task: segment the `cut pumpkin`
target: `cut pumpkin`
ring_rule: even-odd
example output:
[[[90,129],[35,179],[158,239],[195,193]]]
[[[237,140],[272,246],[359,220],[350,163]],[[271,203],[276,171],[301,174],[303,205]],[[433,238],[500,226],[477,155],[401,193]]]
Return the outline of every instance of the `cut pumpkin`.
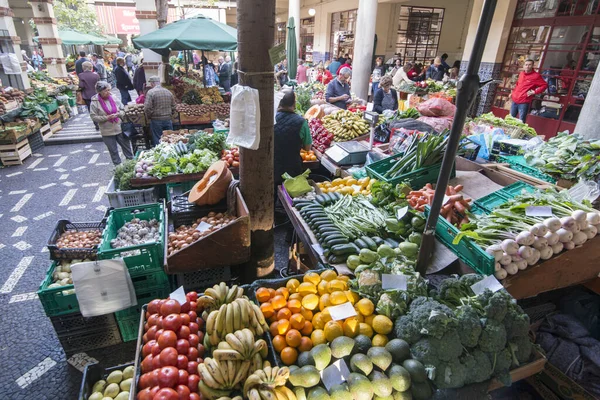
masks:
[[[305,118],[309,121],[315,118],[319,119],[323,117],[324,113],[320,106],[321,105],[315,105],[311,107],[310,107],[305,114]]]
[[[208,169],[201,180],[197,182],[191,190],[188,197],[189,202],[200,206],[205,205],[213,205],[218,203],[226,197],[229,185],[233,178],[233,176],[227,165],[224,161],[217,161]]]

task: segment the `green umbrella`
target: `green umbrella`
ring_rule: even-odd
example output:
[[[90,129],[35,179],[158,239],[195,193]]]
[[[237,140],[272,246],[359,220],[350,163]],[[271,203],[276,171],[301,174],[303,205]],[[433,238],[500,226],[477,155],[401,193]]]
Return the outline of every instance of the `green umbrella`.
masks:
[[[122,44],[122,40],[117,37],[106,35],[104,35],[104,37],[108,42],[108,44]]]
[[[137,48],[146,48],[156,52],[162,55],[168,56],[171,50],[195,50],[218,51],[235,51],[237,48],[237,30],[225,24],[220,23],[209,18],[200,15],[187,19],[178,21],[165,25],[163,28],[142,36],[133,39],[134,46]]]
[[[58,33],[59,38],[62,40],[62,44],[69,46],[70,45],[104,45],[108,43],[108,39],[91,34],[82,33],[74,30],[59,30]],[[35,37],[33,40],[37,42],[39,37]]]
[[[294,18],[290,17],[288,21],[287,28],[288,32],[287,39],[287,49],[288,71],[288,75],[290,79],[295,79],[297,70],[297,59],[298,55],[295,31],[295,27]]]

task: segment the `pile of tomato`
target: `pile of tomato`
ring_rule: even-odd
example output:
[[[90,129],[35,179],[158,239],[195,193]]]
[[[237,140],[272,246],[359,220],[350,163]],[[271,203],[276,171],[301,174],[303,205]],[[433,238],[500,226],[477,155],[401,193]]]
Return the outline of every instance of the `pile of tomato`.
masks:
[[[142,374],[139,379],[137,400],[176,400],[180,399],[201,400],[198,390],[199,381],[198,366],[203,360],[205,349],[203,345],[204,333],[204,321],[196,315],[198,294],[190,291],[186,296],[187,302],[183,305],[172,299],[154,300],[148,304],[144,329],[141,370]]]
[[[222,156],[221,160],[226,162],[227,163],[229,167],[239,167],[239,148],[235,147],[228,150],[224,150]]]

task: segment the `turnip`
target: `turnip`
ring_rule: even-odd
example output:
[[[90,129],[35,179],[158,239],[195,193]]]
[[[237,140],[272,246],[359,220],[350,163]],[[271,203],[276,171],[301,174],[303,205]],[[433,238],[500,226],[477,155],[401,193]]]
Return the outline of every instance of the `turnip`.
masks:
[[[493,244],[495,245],[491,245],[486,248],[486,253],[494,257],[495,261],[499,261],[502,257],[503,253],[502,247],[498,244]]]
[[[502,269],[502,265],[498,262],[495,262],[495,272],[496,272]]]
[[[519,270],[525,270],[528,266],[527,261],[523,259],[520,260],[514,263],[517,265],[517,266]]]
[[[527,246],[521,246],[519,249],[518,253],[520,257],[524,259],[529,259],[527,258],[531,257],[532,251],[531,247]]]
[[[536,249],[532,249],[532,255],[527,259],[526,260],[528,265],[531,266],[536,265],[540,258],[540,251]]]
[[[570,241],[563,243],[565,251],[566,250],[571,250],[575,248],[575,244],[571,241]]]
[[[552,232],[548,231],[544,236],[544,238],[546,238],[548,245],[552,246],[558,242],[559,242],[559,236],[556,232]]]
[[[544,225],[548,228],[549,231],[554,232],[555,232],[561,228],[561,221],[556,217],[551,217],[549,218],[548,218],[543,221]]]
[[[530,232],[526,231],[523,231],[518,234],[515,239],[517,244],[522,245],[528,246],[532,245],[535,240],[535,235]],[[505,252],[507,252],[505,248]],[[517,249],[518,251],[518,246]]]
[[[572,241],[576,246],[584,244],[588,239],[586,234],[585,233],[580,231],[581,232],[578,232],[574,233]]]
[[[574,228],[578,228],[576,221],[572,218],[572,217],[568,216],[560,219],[561,225],[564,229],[571,231],[573,231]]]
[[[578,223],[586,220],[587,216],[586,212],[585,212],[581,210],[576,210],[572,212],[571,216],[574,220],[578,222]]]
[[[564,228],[561,228],[556,232],[559,236],[559,241],[563,243],[571,241],[573,237],[573,232],[570,231]]]
[[[506,239],[502,242],[501,246],[504,252],[509,255],[515,254],[517,253],[519,248],[519,244],[514,240],[510,239]],[[532,236],[529,232],[523,232],[521,233],[525,233],[533,238],[533,234]]]
[[[585,233],[588,239],[593,239],[597,234],[597,229],[595,226],[591,225],[586,229],[581,232]]]
[[[600,224],[600,214],[597,212],[588,212],[586,218],[586,219],[590,225],[596,225]]]
[[[502,280],[506,278],[508,274],[506,270],[502,268],[499,270],[495,271],[494,275],[498,280]]]
[[[511,255],[505,254],[504,253],[499,261],[500,264],[504,266],[508,265],[512,262],[512,258]]]
[[[557,243],[551,246],[552,250],[555,255],[560,253],[564,248],[564,244],[560,242]]]
[[[578,223],[577,223],[580,230],[584,230],[588,228],[590,226],[586,219],[582,221],[578,221]]]
[[[578,223],[575,223],[571,230],[571,232],[575,234],[576,233],[581,231],[581,229]]]
[[[508,274],[513,275],[515,275],[519,270],[517,265],[513,263],[510,263],[510,264],[504,267],[504,268]]]
[[[543,248],[548,247],[548,243],[546,238],[544,237],[536,237],[536,238],[533,244],[533,247],[539,250],[540,250]]]
[[[542,237],[548,232],[548,228],[542,223],[536,223],[530,230],[533,234],[537,236]],[[534,229],[537,232],[533,232]]]
[[[541,249],[540,250],[540,257],[542,260],[546,260],[552,257],[554,253],[552,247],[545,247]]]

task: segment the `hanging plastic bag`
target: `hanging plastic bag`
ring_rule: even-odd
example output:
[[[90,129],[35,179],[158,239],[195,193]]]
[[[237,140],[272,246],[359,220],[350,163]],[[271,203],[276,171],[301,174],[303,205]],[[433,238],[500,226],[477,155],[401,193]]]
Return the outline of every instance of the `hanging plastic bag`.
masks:
[[[374,131],[374,139],[379,142],[384,143],[388,143],[390,139],[391,131],[390,133],[389,125],[387,122],[376,127]]]
[[[284,182],[283,184],[286,190],[291,197],[294,198],[310,192],[312,189],[307,179],[311,171],[308,168],[303,174],[293,177],[286,173],[282,175]]]
[[[259,95],[258,90],[246,86],[236,85],[231,88],[232,92],[231,102],[230,131],[227,140],[227,144],[254,150],[258,149],[260,141],[260,116]]]

